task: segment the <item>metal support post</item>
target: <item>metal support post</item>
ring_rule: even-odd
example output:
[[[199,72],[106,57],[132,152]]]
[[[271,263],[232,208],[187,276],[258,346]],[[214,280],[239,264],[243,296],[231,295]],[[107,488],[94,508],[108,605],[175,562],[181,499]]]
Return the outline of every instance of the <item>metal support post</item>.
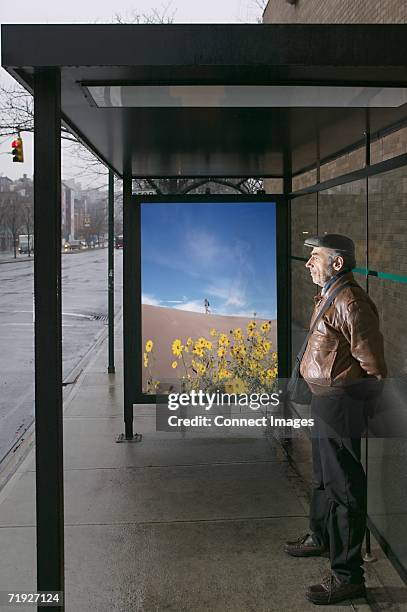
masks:
[[[365,218],[366,232],[366,248],[365,259],[367,272],[369,269],[369,188],[369,178],[366,176],[366,214]],[[364,135],[365,135],[365,163],[366,167],[370,166],[370,148],[371,144],[370,125],[370,109],[366,109],[366,127]],[[372,555],[371,548],[371,536],[370,529],[366,526],[365,539],[365,544],[366,552],[362,559],[366,562],[373,562],[377,559]],[[366,488],[368,487],[368,471],[369,449],[369,431],[368,416],[366,416],[365,460]],[[367,273],[366,278],[366,292],[369,293],[369,276]]]
[[[35,316],[35,426],[36,448],[36,527],[37,549],[37,591],[64,591],[64,506],[63,483],[63,433],[61,283],[61,161],[60,72],[58,68],[36,69],[34,80],[35,107],[34,112],[34,233],[36,242],[34,264]],[[51,610],[62,610],[64,606],[50,606]]]
[[[291,151],[286,149],[283,155],[283,166],[284,170],[283,183],[284,205],[280,206],[279,219],[277,225],[278,258],[279,264],[277,270],[278,296],[278,321],[277,321],[279,336],[278,342],[279,350],[279,363],[278,367],[279,371],[279,378],[284,379],[289,378],[292,367],[291,360],[291,270],[291,203],[290,196],[292,189],[292,174]]]
[[[113,172],[109,169],[108,200],[108,373],[115,374],[114,353],[114,176]]]
[[[136,274],[140,274],[140,254],[138,241],[140,240],[140,225],[139,212],[132,201],[132,181],[131,172],[125,172],[123,180],[123,337],[124,359],[124,413],[125,433],[118,436],[115,442],[140,442],[143,436],[133,433],[133,404],[135,396],[136,364],[136,352],[141,350],[140,332],[141,328],[141,295],[137,293]]]
[[[277,241],[278,249],[277,284],[278,288],[277,299],[278,354],[278,378],[283,382],[279,384],[280,402],[283,417],[288,418],[292,415],[286,391],[287,382],[290,376],[292,368],[292,354],[291,327],[292,323],[291,300],[291,204],[290,195],[292,191],[292,168],[291,151],[286,147],[283,153],[283,182],[284,206],[280,206],[280,212],[277,221]],[[285,443],[291,443],[291,432],[289,428],[282,436]],[[286,134],[287,142],[291,142],[289,133]]]

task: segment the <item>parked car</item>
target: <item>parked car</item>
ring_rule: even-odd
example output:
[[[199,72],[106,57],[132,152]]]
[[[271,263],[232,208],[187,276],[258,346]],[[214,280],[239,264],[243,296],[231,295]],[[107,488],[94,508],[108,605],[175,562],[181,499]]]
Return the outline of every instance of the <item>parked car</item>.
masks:
[[[34,251],[34,236],[32,235],[19,235],[18,238],[18,252],[21,254],[26,254],[33,253]]]

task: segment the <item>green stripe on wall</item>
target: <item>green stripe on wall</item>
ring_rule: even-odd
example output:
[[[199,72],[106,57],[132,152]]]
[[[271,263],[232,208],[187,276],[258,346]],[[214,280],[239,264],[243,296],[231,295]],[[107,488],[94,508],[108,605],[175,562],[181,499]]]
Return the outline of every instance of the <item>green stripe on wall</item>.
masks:
[[[379,278],[385,280],[401,283],[407,283],[407,276],[405,276],[372,270],[368,270],[365,268],[353,268],[352,272],[366,276],[371,276]],[[303,261],[305,262],[309,260],[303,257],[291,256],[291,260]]]

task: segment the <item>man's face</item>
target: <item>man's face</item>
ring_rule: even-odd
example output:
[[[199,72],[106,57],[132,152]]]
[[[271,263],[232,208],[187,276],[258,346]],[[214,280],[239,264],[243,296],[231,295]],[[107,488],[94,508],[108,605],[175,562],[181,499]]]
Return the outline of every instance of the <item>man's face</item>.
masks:
[[[312,251],[309,259],[305,265],[310,271],[313,282],[319,286],[323,287],[326,282],[339,271],[342,266],[343,260],[339,257],[330,263],[330,258],[331,250],[323,247],[314,247]]]

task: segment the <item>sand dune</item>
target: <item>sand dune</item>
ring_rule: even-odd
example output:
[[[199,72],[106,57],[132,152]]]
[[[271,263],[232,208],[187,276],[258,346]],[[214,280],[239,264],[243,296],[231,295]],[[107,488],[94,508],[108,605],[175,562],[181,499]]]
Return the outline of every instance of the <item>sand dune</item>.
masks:
[[[155,357],[154,374],[161,382],[181,376],[185,372],[180,369],[172,370],[171,365],[175,358],[172,353],[171,348],[174,339],[179,338],[184,345],[189,335],[194,341],[202,335],[212,341],[209,331],[213,328],[230,335],[230,330],[240,326],[245,333],[247,324],[252,318],[248,317],[220,315],[199,313],[143,304],[142,309],[142,326],[143,330],[142,347],[143,352],[147,340],[151,339],[154,344],[154,353]],[[273,348],[277,351],[277,335],[276,320],[271,321],[271,331],[269,335],[273,344]],[[146,379],[146,372],[143,367],[143,387]],[[261,324],[266,319],[256,319]]]

